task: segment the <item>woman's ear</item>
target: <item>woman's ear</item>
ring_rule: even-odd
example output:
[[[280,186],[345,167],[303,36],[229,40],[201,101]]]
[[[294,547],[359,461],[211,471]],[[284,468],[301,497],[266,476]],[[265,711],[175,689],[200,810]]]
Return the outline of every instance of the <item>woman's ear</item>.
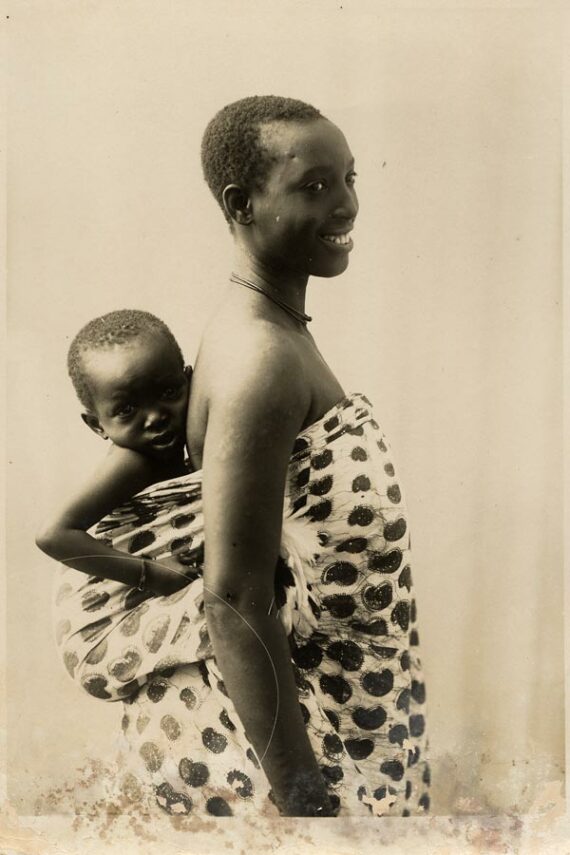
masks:
[[[222,196],[224,207],[231,220],[241,225],[248,225],[252,222],[253,216],[251,208],[251,200],[246,192],[241,189],[237,184],[230,184],[223,191]]]
[[[85,412],[81,414],[82,421],[94,432],[99,435],[107,441],[108,437],[96,416],[91,413]]]

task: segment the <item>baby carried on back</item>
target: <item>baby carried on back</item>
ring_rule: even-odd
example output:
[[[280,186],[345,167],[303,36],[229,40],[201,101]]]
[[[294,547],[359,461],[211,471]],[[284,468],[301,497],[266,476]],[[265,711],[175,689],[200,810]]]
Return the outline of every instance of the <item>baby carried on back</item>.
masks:
[[[63,563],[56,576],[54,591],[54,622],[57,645],[68,673],[92,696],[112,702],[132,697],[152,674],[214,657],[205,620],[203,591],[204,536],[201,471],[189,473],[184,459],[185,421],[191,373],[169,328],[147,312],[127,310],[112,312],[87,324],[73,340],[68,357],[69,372],[85,411],[81,417],[94,432],[113,442],[109,454],[90,482],[49,521],[37,538],[39,548]],[[308,638],[316,624],[316,606],[307,587],[303,566],[311,562],[317,547],[315,536],[297,515],[285,513],[275,576],[275,597],[270,609],[283,622],[288,635],[293,631]]]

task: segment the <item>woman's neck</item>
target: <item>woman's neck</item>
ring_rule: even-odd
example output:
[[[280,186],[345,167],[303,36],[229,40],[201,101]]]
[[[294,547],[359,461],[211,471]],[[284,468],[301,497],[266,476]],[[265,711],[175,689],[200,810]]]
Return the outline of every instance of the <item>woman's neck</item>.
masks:
[[[305,300],[308,276],[303,274],[296,274],[271,267],[237,246],[234,259],[233,272],[240,277],[249,281],[268,293],[279,297],[290,306],[300,312],[305,312]]]

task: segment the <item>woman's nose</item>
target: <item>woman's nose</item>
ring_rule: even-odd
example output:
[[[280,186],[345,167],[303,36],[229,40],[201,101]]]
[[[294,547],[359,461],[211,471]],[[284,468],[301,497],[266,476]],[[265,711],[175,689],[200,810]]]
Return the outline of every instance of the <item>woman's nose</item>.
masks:
[[[357,215],[359,208],[356,192],[353,187],[345,185],[337,202],[337,205],[334,211],[334,216],[338,218],[353,220]]]

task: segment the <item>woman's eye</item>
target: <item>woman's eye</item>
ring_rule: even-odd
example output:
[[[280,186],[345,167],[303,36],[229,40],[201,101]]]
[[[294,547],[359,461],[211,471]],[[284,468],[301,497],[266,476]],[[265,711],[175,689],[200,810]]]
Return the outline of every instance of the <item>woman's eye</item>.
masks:
[[[313,193],[319,193],[326,189],[326,184],[322,181],[316,181],[306,185],[306,189]]]
[[[357,173],[353,171],[349,173],[346,180],[348,185],[352,186],[355,184],[355,180],[357,176]]]

